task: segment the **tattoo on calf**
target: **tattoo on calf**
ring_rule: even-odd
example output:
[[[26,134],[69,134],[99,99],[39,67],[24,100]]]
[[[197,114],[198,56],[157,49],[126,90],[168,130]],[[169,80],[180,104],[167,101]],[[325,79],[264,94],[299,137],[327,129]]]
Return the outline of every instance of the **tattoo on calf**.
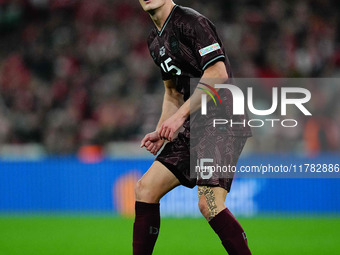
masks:
[[[199,198],[203,195],[205,196],[208,208],[209,214],[209,219],[208,217],[209,222],[211,220],[218,214],[217,207],[215,199],[215,195],[211,187],[205,186],[199,186],[198,189],[198,194]]]

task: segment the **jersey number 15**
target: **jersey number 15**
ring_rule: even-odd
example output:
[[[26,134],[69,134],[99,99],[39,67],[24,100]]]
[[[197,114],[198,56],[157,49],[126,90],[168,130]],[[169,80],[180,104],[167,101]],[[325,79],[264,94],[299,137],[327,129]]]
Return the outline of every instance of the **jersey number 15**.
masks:
[[[181,75],[181,73],[182,73],[180,69],[174,65],[169,65],[169,64],[172,60],[170,56],[168,59],[166,59],[162,64],[161,62],[161,67],[165,73],[168,73],[172,71],[173,70],[177,71],[175,72],[177,73],[171,72],[175,75]]]

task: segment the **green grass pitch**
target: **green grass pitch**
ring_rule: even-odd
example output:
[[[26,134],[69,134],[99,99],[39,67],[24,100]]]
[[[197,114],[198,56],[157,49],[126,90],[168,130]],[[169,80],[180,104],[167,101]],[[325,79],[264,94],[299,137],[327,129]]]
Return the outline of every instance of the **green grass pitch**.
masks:
[[[8,217],[2,216],[0,220],[0,255],[110,255],[132,255],[131,241],[133,220],[117,217]],[[340,246],[338,241],[340,232],[340,218],[335,217],[291,218],[278,218],[269,217],[265,218],[259,218],[239,219],[247,233],[250,246],[254,255],[308,255],[320,254],[327,255],[333,255],[340,254]],[[154,255],[188,255],[207,254],[211,255],[226,254],[223,249],[218,238],[203,219],[192,219],[188,218],[180,219],[162,218],[160,235],[154,251]]]

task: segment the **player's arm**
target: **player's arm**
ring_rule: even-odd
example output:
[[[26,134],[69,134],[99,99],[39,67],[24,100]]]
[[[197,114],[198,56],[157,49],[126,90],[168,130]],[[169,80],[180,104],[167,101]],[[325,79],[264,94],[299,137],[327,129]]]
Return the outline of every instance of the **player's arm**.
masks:
[[[160,119],[157,125],[156,131],[158,132],[160,129],[164,121],[168,119],[176,113],[183,104],[184,103],[183,96],[182,94],[177,91],[175,87],[175,83],[171,80],[166,80],[168,81],[164,81],[164,85],[165,89],[163,101],[162,112]]]
[[[213,65],[207,68],[203,75],[201,79],[202,82],[212,86],[215,84],[221,84],[225,83],[228,79],[228,72],[227,74],[225,63],[221,61],[217,62]],[[180,109],[186,114],[194,113],[195,112],[199,109],[201,108],[201,95],[205,93],[203,90],[196,88],[194,92],[187,102],[186,101],[187,105],[183,105],[183,109]],[[209,101],[212,99],[208,96],[207,101]],[[220,89],[216,89],[217,91]]]
[[[178,109],[172,116],[162,123],[160,127],[159,132],[160,137],[170,141],[174,138],[174,133],[181,127],[186,119],[190,114],[190,109],[192,113],[196,111],[201,107],[201,96],[204,92],[199,89],[195,89],[195,90],[191,97],[180,107]],[[209,66],[205,71],[201,79],[201,80],[205,81],[213,80],[215,84],[218,83],[224,83],[228,78],[228,76],[224,62],[219,61]]]
[[[155,131],[150,133],[145,136],[141,142],[141,147],[145,146],[148,151],[155,155],[164,144],[164,140],[160,138],[160,137],[158,132],[160,128],[164,121],[168,119],[176,113],[184,102],[183,99],[183,95],[177,91],[175,87],[175,83],[171,80],[165,80],[164,83],[165,90],[163,100],[162,111],[161,116],[158,123]]]

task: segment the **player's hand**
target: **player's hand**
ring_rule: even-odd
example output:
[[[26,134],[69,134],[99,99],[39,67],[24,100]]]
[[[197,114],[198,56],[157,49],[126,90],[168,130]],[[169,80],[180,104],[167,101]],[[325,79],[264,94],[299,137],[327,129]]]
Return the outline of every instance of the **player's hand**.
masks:
[[[163,123],[160,128],[158,132],[161,139],[165,139],[169,141],[171,141],[174,139],[174,135],[176,132],[176,131],[180,129],[185,121],[185,118],[178,115],[179,114],[174,114],[174,115],[165,121]]]
[[[144,147],[151,153],[154,155],[156,155],[159,150],[163,145],[164,144],[164,140],[160,139],[159,135],[157,131],[155,131],[153,132],[148,134],[142,139],[141,144],[141,148]]]

